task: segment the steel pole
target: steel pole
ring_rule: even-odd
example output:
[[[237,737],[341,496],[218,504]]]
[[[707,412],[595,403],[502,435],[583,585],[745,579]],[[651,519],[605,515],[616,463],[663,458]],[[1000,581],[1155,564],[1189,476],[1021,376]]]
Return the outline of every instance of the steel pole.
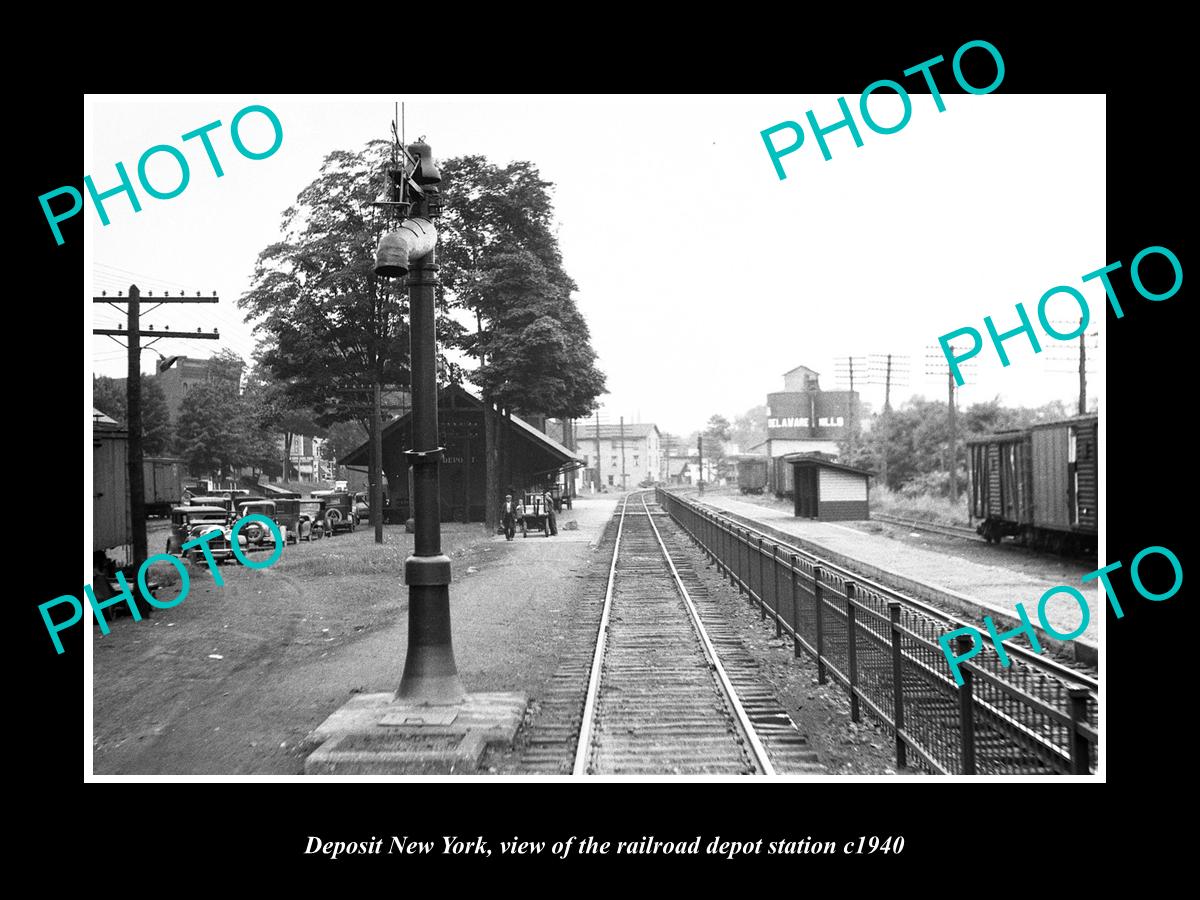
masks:
[[[395,698],[431,704],[449,704],[461,701],[466,694],[458,675],[452,643],[449,597],[451,566],[449,557],[440,552],[439,463],[443,450],[438,444],[435,317],[436,259],[434,250],[422,258],[411,262],[408,278],[410,297],[410,354],[412,381],[412,431],[414,448],[406,453],[413,472],[414,552],[405,562],[405,583],[409,586],[408,645],[403,675]]]

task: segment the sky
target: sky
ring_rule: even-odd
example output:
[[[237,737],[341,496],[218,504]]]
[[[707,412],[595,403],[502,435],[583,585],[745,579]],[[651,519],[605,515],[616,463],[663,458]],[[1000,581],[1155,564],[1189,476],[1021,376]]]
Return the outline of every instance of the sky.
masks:
[[[141,321],[176,331],[220,328],[221,341],[162,340],[155,347],[165,355],[208,356],[227,346],[249,359],[255,340],[235,302],[249,287],[257,254],[279,237],[281,214],[316,176],[325,154],[387,137],[395,103],[404,102],[406,138],[426,137],[438,159],[481,153],[497,163],[529,159],[552,184],[560,245],[608,385],[601,421],[653,421],[666,431],[687,434],[716,413],[732,418],[783,389],[782,373],[802,364],[818,371],[824,389],[844,388],[848,357],[854,359],[863,401],[881,407],[883,383],[862,385],[861,363],[894,354],[893,405],[915,394],[946,399],[947,368],[937,349],[937,337],[968,325],[984,334],[985,345],[959,391],[960,406],[995,398],[1016,406],[1078,400],[1078,346],[1039,336],[1045,352],[1035,355],[1023,335],[1005,342],[1012,364],[1002,367],[984,332],[985,315],[1003,332],[1019,324],[1014,304],[1022,302],[1035,324],[1038,299],[1057,284],[1077,288],[1091,306],[1088,394],[1103,401],[1103,286],[1080,279],[1111,261],[1105,258],[1105,98],[1101,95],[1004,95],[943,94],[947,110],[938,113],[930,95],[914,94],[908,126],[893,135],[879,135],[863,125],[856,95],[847,96],[864,144],[858,148],[846,127],[826,135],[832,158],[826,162],[807,126],[803,147],[782,159],[788,178],[779,180],[759,132],[789,119],[803,123],[809,109],[823,126],[842,118],[832,95],[584,97],[568,96],[477,97],[414,95],[301,97],[269,94],[131,97],[89,96],[85,103],[85,170],[101,192],[118,184],[115,163],[123,162],[138,191],[141,213],[122,195],[105,201],[108,227],[85,198],[85,324],[113,328],[121,314],[90,299],[137,284],[142,291],[219,295],[220,304],[161,306]],[[268,159],[249,160],[234,149],[229,126],[236,112],[255,103],[270,108],[282,123],[283,143]],[[187,158],[191,179],[182,194],[160,201],[137,184],[137,160],[147,148],[171,144]],[[125,351],[108,337],[92,336],[91,361],[96,374],[125,375]],[[155,153],[147,166],[148,181],[164,192],[180,182],[179,168],[168,153]],[[265,151],[274,136],[267,118],[252,112],[238,128],[246,148]],[[901,119],[900,99],[880,92],[871,98],[871,116],[884,125]],[[210,138],[224,174],[217,178],[198,141],[180,137],[219,118]],[[1058,296],[1048,310],[1062,332],[1079,318],[1075,302]],[[146,351],[141,368],[150,373],[159,357]]]

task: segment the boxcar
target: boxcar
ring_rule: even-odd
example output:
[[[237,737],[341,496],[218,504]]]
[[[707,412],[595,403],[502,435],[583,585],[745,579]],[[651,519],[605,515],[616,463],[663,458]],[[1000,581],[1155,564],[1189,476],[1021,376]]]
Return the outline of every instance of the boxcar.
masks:
[[[1094,552],[1098,523],[1098,438],[1097,417],[1093,415],[1036,425],[1020,431],[1000,433],[969,441],[971,515],[981,521],[976,531],[990,542],[998,542],[1006,535],[1015,536],[1024,544],[1061,553]]]
[[[781,456],[770,459],[768,469],[768,490],[776,496],[790,498],[794,496],[792,466]]]
[[[761,494],[766,486],[769,460],[765,457],[742,459],[737,462],[737,474],[739,490],[744,494]]]

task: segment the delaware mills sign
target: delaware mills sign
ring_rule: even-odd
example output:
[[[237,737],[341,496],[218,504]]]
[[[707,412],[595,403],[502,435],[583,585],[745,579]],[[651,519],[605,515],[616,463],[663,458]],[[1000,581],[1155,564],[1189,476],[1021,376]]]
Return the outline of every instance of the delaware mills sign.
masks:
[[[837,440],[843,437],[850,420],[852,404],[857,394],[847,391],[807,391],[768,394],[768,417],[767,421],[768,439],[814,439]]]

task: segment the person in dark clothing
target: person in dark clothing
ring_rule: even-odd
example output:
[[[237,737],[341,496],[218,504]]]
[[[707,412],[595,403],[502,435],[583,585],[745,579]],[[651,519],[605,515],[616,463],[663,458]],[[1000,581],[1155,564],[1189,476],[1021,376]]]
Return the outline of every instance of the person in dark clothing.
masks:
[[[507,540],[513,540],[515,533],[517,513],[517,506],[511,492],[506,494],[501,511],[501,520],[505,536]]]

